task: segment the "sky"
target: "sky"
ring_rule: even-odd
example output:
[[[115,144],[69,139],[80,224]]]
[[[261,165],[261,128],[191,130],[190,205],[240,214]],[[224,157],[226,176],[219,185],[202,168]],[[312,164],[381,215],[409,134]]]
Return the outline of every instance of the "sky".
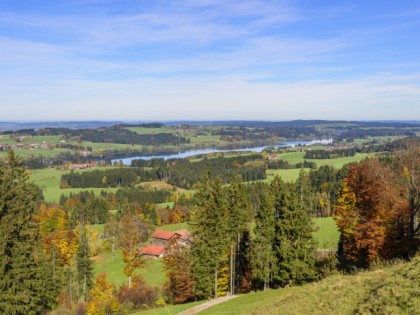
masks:
[[[420,120],[420,1],[357,0],[351,1],[271,0],[45,0],[0,0],[0,121],[103,120],[147,121],[190,120],[263,120],[278,121],[300,119],[354,120]]]

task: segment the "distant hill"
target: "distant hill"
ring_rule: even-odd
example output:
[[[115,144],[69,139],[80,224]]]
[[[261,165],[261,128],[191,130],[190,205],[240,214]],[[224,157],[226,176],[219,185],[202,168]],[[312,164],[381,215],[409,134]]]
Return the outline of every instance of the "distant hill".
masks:
[[[26,129],[32,129],[55,128],[64,128],[75,129],[90,128],[107,127],[117,125],[123,123],[120,121],[65,121],[63,122],[58,121],[54,122],[0,122],[0,131],[12,131]]]
[[[371,271],[358,273],[354,275],[335,275],[316,283],[264,292],[246,294],[237,298],[210,308],[199,314],[271,314],[351,314],[420,314],[420,257],[416,257],[410,263],[401,263]]]

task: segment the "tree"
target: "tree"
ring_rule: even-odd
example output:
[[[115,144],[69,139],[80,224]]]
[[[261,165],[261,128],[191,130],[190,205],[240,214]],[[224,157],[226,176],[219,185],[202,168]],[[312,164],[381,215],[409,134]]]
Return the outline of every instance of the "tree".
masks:
[[[212,292],[217,298],[217,283],[219,266],[226,252],[227,244],[227,207],[226,198],[223,191],[220,179],[213,180],[209,171],[205,173],[202,181],[198,187],[198,191],[195,196],[197,206],[196,211],[196,224],[194,228],[192,248],[193,264],[193,274],[196,281],[196,295],[201,298],[207,298],[211,296]]]
[[[300,198],[297,197],[295,184],[280,184],[277,179],[271,186],[271,193],[274,197],[275,213],[275,233],[274,250],[277,261],[277,271],[274,278],[283,286],[293,283],[301,283],[308,280],[312,280],[315,276],[315,270],[314,268],[316,248],[312,233],[313,233],[312,221],[310,216],[308,210],[303,208],[299,203]]]
[[[40,230],[43,240],[44,251],[53,263],[53,265],[58,264],[62,266],[71,264],[74,254],[76,253],[78,240],[76,235],[72,229],[70,229],[66,212],[57,206],[47,207],[45,205],[41,205],[40,210]]]
[[[296,182],[296,191],[298,195],[299,199],[299,205],[301,209],[309,213],[314,214],[315,206],[315,194],[314,194],[309,175],[304,169],[301,169],[299,176]]]
[[[15,156],[13,152],[9,152],[7,161],[0,161],[0,289],[0,312],[7,314],[20,314],[39,313],[55,303],[53,297],[49,294],[51,283],[52,273],[43,268],[45,259],[42,253],[41,240],[37,219],[39,202],[37,190],[33,185],[28,182],[28,176],[23,166],[22,160]]]
[[[256,216],[256,225],[254,231],[255,237],[252,243],[252,255],[251,253],[252,273],[254,278],[262,282],[265,291],[267,288],[276,265],[276,262],[273,250],[273,246],[275,235],[274,227],[275,223],[273,201],[269,194],[266,194],[261,197],[261,204]]]
[[[420,177],[420,142],[418,138],[406,141],[406,150],[401,150],[395,153],[397,164],[396,172],[403,190],[407,205],[405,213],[399,215],[399,237],[402,241],[402,247],[406,249],[406,255],[411,256],[418,250],[420,241],[419,242],[420,228],[420,185],[419,181]]]
[[[141,254],[141,249],[146,241],[149,235],[149,228],[148,224],[141,220],[141,218],[136,214],[132,214],[130,213],[125,215],[122,219],[121,236],[120,242],[122,247],[123,253],[123,260],[125,263],[124,269],[124,273],[128,278],[128,288],[131,289],[131,282],[132,278],[135,274],[135,271],[143,266],[143,260]]]
[[[240,254],[240,246],[242,234],[247,231],[252,218],[252,208],[243,183],[239,176],[233,178],[227,191],[228,213],[228,231],[231,237],[230,260],[230,293],[234,294],[235,290],[234,285],[239,286],[239,265],[236,259]]]
[[[406,207],[403,190],[396,184],[392,170],[388,167],[381,164],[376,158],[371,158],[352,166],[346,181],[347,188],[342,190],[340,198],[336,210],[338,217],[337,222],[341,232],[343,254],[348,266],[365,267],[375,261],[398,256],[400,252],[398,229],[398,221],[404,214]]]
[[[90,301],[88,305],[87,312],[88,315],[117,314],[120,307],[117,299],[113,294],[114,289],[114,285],[108,283],[105,273],[100,273],[96,279],[95,285],[90,292]]]
[[[87,226],[83,225],[80,227],[79,244],[78,249],[76,255],[76,274],[78,289],[78,299],[85,301],[87,297],[89,291],[92,287],[93,283],[93,268],[92,261],[90,258],[90,250],[87,236],[86,227]]]
[[[194,288],[195,282],[192,274],[191,257],[190,259],[191,252],[189,247],[181,244],[177,239],[172,239],[165,252],[164,261],[165,269],[168,279],[167,283],[165,285],[165,289],[169,298],[172,303],[183,303],[192,300],[194,296]]]

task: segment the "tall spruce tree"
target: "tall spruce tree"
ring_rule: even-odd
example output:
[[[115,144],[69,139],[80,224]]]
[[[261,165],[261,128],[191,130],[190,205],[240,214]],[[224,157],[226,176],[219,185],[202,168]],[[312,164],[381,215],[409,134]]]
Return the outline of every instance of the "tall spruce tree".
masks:
[[[271,187],[271,193],[274,195],[276,208],[275,238],[274,249],[277,261],[277,270],[275,278],[282,286],[295,283],[301,283],[308,280],[312,280],[315,275],[314,265],[315,261],[316,245],[312,234],[313,232],[312,221],[308,211],[302,208],[299,204],[299,198],[296,192],[295,184],[283,184],[281,191],[276,191],[275,187],[279,186],[278,183]]]
[[[196,281],[196,296],[200,298],[207,298],[211,297],[212,293],[217,297],[217,288],[218,270],[223,259],[226,253],[228,243],[227,226],[227,207],[226,198],[220,180],[212,178],[210,171],[207,171],[199,185],[198,190],[195,196],[197,206],[196,211],[196,223],[193,234],[192,253],[192,269],[194,277]]]
[[[93,267],[92,262],[90,258],[90,250],[86,231],[86,227],[83,223],[80,229],[79,242],[79,246],[76,255],[76,264],[78,292],[78,299],[83,301],[87,301],[88,292],[92,289],[93,283]]]
[[[302,168],[296,181],[296,191],[298,196],[299,204],[302,210],[304,210],[309,213],[314,217],[316,213],[315,200],[315,194],[312,187],[310,178],[309,173]]]
[[[256,225],[254,231],[255,237],[252,243],[251,252],[252,273],[254,278],[262,282],[265,291],[268,287],[273,273],[275,269],[276,263],[273,250],[273,246],[275,235],[275,225],[273,201],[269,194],[266,194],[261,197],[261,203],[256,216]]]
[[[54,298],[50,294],[52,272],[45,272],[38,225],[36,219],[37,212],[39,205],[39,196],[36,189],[28,180],[28,176],[23,166],[22,160],[15,156],[13,152],[9,152],[7,161],[0,161],[0,314],[29,314],[40,313],[54,303]]]
[[[235,294],[235,284],[239,287],[240,281],[238,276],[239,270],[239,265],[236,259],[240,254],[240,244],[243,233],[248,230],[252,217],[252,208],[243,183],[240,177],[234,177],[231,182],[229,187],[227,190],[228,216],[228,232],[230,236],[230,280],[229,279],[230,287],[230,293]]]

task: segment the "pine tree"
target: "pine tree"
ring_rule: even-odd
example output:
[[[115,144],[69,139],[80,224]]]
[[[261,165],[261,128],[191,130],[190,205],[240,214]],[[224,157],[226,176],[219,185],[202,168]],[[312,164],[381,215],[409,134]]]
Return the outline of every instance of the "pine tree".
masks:
[[[30,184],[21,159],[15,156],[13,152],[9,152],[6,162],[0,161],[0,313],[7,314],[22,314],[39,313],[53,304],[54,300],[50,293],[52,273],[43,271],[44,259],[42,254],[39,230],[36,219],[39,202],[37,191],[34,186]]]
[[[225,254],[228,243],[227,226],[227,207],[226,198],[223,191],[220,179],[214,180],[211,176],[210,171],[206,172],[197,192],[195,197],[197,206],[196,213],[196,224],[194,229],[192,249],[193,267],[193,272],[196,282],[196,295],[201,298],[206,298],[210,297],[212,293],[217,297],[217,282],[219,265]]]
[[[89,290],[92,288],[93,282],[93,267],[92,262],[90,258],[90,250],[86,230],[86,226],[82,224],[80,231],[79,242],[79,246],[76,255],[76,269],[78,288],[78,299],[85,301],[87,298]]]
[[[264,290],[267,289],[276,264],[273,250],[273,246],[275,234],[274,227],[275,229],[274,211],[272,198],[266,193],[261,199],[261,204],[256,216],[256,225],[254,231],[255,237],[252,243],[252,253],[251,255],[252,271],[254,278],[262,282]]]
[[[302,209],[309,213],[313,215],[315,214],[315,194],[314,194],[309,175],[304,169],[301,169],[299,176],[296,182],[296,191],[298,195],[299,199],[299,204]]]
[[[228,214],[228,232],[231,238],[230,259],[230,293],[234,294],[235,290],[234,285],[239,286],[240,284],[238,275],[239,273],[239,265],[236,259],[240,254],[240,245],[242,236],[245,231],[247,231],[252,218],[252,210],[249,198],[246,193],[244,185],[240,177],[234,177],[230,184],[229,188],[227,190]]]
[[[275,278],[281,285],[285,285],[293,283],[301,283],[304,281],[313,279],[315,275],[314,265],[316,248],[312,233],[313,233],[312,221],[308,211],[302,208],[299,204],[299,199],[297,194],[295,185],[291,184],[282,184],[278,181],[271,186],[271,192],[275,200],[275,208],[276,216],[274,249],[277,261],[277,270]],[[276,190],[280,187],[280,191]]]

